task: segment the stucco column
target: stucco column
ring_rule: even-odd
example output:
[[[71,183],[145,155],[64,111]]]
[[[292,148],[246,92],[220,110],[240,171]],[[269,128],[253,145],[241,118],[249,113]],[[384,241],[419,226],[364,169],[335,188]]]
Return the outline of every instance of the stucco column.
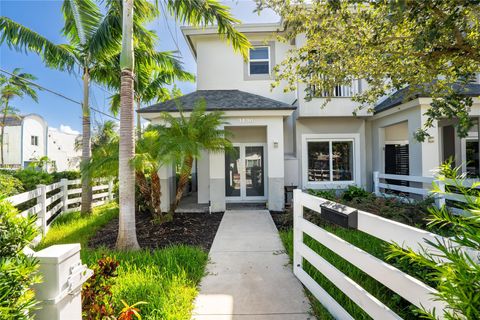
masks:
[[[175,171],[173,165],[164,165],[166,166],[161,166],[158,172],[160,178],[161,194],[161,208],[162,212],[168,212],[175,197],[176,190]]]
[[[202,151],[200,156],[197,160],[197,176],[198,188],[197,192],[198,198],[198,203],[204,204],[208,204],[210,200],[209,183],[210,176],[209,175],[209,153],[206,151]]]
[[[215,153],[211,152],[209,155],[209,173],[210,177],[209,181],[210,189],[210,208],[211,212],[220,212],[225,211],[226,207],[225,190],[225,156],[223,152]]]
[[[410,175],[417,176],[432,176],[433,174],[432,170],[437,168],[441,163],[439,143],[440,143],[438,125],[437,121],[434,121],[433,127],[426,130],[431,136],[426,138],[424,142],[419,142],[415,139],[414,134],[418,129],[423,127],[423,125],[428,117],[424,115],[427,110],[428,106],[420,106],[417,116],[410,116],[408,119],[409,147],[409,157]]]
[[[274,211],[282,211],[284,208],[284,150],[283,127],[283,122],[282,117],[267,125],[267,166],[268,188],[268,209]]]

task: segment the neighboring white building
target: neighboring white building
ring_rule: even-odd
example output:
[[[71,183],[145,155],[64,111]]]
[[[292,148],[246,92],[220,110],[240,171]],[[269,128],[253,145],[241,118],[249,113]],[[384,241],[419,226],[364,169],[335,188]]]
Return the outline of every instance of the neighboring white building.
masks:
[[[288,50],[304,44],[304,38],[300,36],[288,44],[276,41],[276,35],[284,30],[280,23],[268,24],[248,24],[236,26],[238,30],[246,35],[253,45],[247,61],[218,35],[216,27],[207,27],[203,29],[184,27],[182,31],[197,62],[197,91],[181,97],[175,102],[171,100],[145,108],[140,111],[142,116],[153,123],[161,123],[160,113],[166,111],[178,115],[177,102],[188,113],[199,99],[206,99],[207,110],[223,110],[228,123],[225,128],[234,134],[232,140],[237,151],[236,156],[205,152],[196,165],[196,182],[198,186],[198,203],[209,203],[212,211],[224,211],[228,202],[266,202],[270,210],[282,210],[284,205],[285,186],[296,186],[302,188],[344,188],[352,184],[371,189],[372,172],[377,171],[389,173],[419,175],[432,175],[431,171],[450,155],[455,155],[458,163],[473,157],[479,169],[478,152],[478,134],[474,131],[468,139],[457,139],[450,122],[440,122],[428,132],[433,136],[424,143],[416,142],[412,135],[422,124],[425,118],[424,113],[430,102],[430,98],[416,97],[407,101],[400,91],[379,104],[373,114],[364,109],[355,115],[351,114],[357,105],[351,100],[352,95],[365,89],[367,84],[363,80],[354,81],[351,86],[339,86],[328,104],[322,109],[325,98],[305,99],[305,85],[300,84],[296,92],[284,93],[282,85],[272,91],[273,67],[285,58]],[[160,171],[162,182],[162,210],[168,210],[174,191],[174,168],[164,168]],[[471,116],[480,117],[479,98],[475,98]],[[480,93],[480,84],[470,86],[468,94],[478,97]]]
[[[45,155],[55,164],[48,169],[53,170],[55,166],[57,171],[74,170],[78,170],[79,166],[81,153],[74,148],[75,142],[79,135],[71,132],[64,132],[54,128],[49,128],[45,120],[40,116],[36,114],[31,114],[23,116],[8,116],[6,123],[4,141],[4,159],[5,167],[17,168],[26,167],[31,162],[39,159]]]

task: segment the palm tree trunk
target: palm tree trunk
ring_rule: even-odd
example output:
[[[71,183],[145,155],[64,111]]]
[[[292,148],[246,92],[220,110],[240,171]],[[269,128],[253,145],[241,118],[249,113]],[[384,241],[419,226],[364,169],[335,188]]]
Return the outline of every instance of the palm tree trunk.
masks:
[[[153,211],[155,216],[159,216],[162,214],[160,206],[161,202],[161,188],[160,179],[158,175],[158,171],[154,170],[151,174],[151,193],[152,205]]]
[[[136,116],[137,120],[137,139],[141,139],[142,128],[141,127],[141,117],[139,111],[141,107],[141,102],[139,98],[137,100],[137,112]]]
[[[122,41],[122,50],[120,60],[121,69],[120,110],[120,132],[119,155],[119,229],[116,247],[121,250],[126,250],[139,249],[136,233],[135,216],[135,174],[130,162],[134,156],[135,148],[134,115],[134,75],[133,46],[133,0],[123,0],[123,18]]]
[[[144,173],[141,171],[135,171],[136,181],[139,191],[142,196],[142,197],[147,203],[148,208],[152,208],[151,202],[150,197],[151,199],[151,189],[148,185],[148,183]]]
[[[5,132],[6,118],[8,110],[8,100],[6,100],[3,114],[2,123],[0,142],[1,156],[1,164],[4,165],[4,136]]]
[[[91,154],[91,126],[90,119],[89,96],[89,92],[90,76],[88,68],[85,68],[83,74],[83,92],[82,115],[82,167],[88,164],[90,160]],[[86,214],[91,213],[92,207],[92,191],[90,174],[83,170],[82,171],[82,188],[81,211],[82,214]]]
[[[185,159],[181,169],[177,190],[175,198],[175,202],[173,204],[171,209],[171,213],[174,213],[179,203],[183,196],[184,191],[189,181],[189,177],[192,169],[193,161],[193,157],[189,155]]]

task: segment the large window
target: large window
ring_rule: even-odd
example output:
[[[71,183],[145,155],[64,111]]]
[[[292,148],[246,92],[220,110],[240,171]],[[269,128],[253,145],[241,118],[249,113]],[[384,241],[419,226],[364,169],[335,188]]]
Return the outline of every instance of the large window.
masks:
[[[333,184],[349,184],[359,182],[356,176],[359,164],[359,159],[355,158],[356,146],[355,142],[357,138],[343,138],[346,134],[339,134],[339,138],[315,138],[315,136],[324,136],[322,135],[311,135],[312,138],[308,137],[304,138],[304,164],[305,168],[304,177],[304,187],[312,187]]]
[[[257,46],[250,49],[249,56],[249,75],[270,75],[270,46]]]

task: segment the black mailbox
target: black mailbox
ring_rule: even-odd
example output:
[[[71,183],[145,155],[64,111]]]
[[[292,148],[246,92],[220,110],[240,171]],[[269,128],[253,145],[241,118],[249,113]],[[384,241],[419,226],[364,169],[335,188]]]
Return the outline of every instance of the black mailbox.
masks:
[[[358,225],[358,210],[349,207],[335,202],[327,201],[320,205],[321,210],[320,215],[322,218],[330,222],[345,228],[357,229]]]

